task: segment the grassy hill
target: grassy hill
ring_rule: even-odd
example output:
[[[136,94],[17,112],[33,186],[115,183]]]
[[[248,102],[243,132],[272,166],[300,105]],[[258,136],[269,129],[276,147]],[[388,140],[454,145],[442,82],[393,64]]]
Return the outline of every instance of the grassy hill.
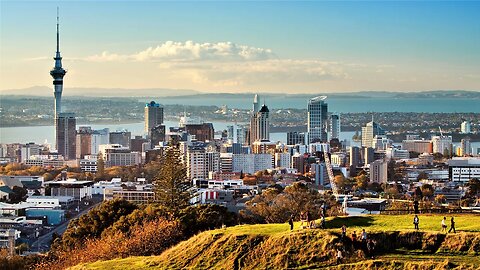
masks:
[[[448,234],[438,233],[442,216],[438,215],[420,215],[420,232],[413,231],[412,216],[396,216],[335,217],[327,220],[327,230],[299,228],[299,223],[295,224],[295,230],[290,231],[287,224],[244,225],[203,232],[167,250],[159,256],[143,257],[134,257],[77,265],[74,269],[190,269],[315,269],[322,268],[339,269],[480,269],[480,256],[477,256],[480,251],[480,215],[456,215],[457,233]],[[363,227],[376,242],[375,259],[365,258],[365,254],[358,248],[353,248],[351,240],[340,241],[340,226],[346,223],[348,236],[356,229],[357,235]],[[335,262],[335,248],[343,248],[346,252],[346,259],[340,266]]]

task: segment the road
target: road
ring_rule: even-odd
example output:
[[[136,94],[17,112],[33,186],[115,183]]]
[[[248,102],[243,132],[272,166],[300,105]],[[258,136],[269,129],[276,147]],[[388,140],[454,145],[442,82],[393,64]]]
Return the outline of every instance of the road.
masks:
[[[58,235],[62,235],[65,231],[70,221],[81,216],[85,214],[100,203],[100,202],[93,204],[87,208],[83,210],[74,216],[74,217],[58,226],[51,231],[39,237],[36,241],[31,244],[31,249],[29,249],[33,252],[39,252],[46,251],[49,249],[50,243],[52,239],[52,235],[55,233]]]

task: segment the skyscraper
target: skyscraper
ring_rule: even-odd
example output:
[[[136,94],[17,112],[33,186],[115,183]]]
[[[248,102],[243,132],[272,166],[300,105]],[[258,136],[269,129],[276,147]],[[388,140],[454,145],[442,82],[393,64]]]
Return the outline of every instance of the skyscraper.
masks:
[[[57,9],[57,33],[56,38],[57,44],[56,53],[54,58],[55,64],[54,68],[50,71],[50,75],[51,75],[53,79],[54,91],[54,115],[55,135],[59,134],[57,124],[57,118],[61,112],[61,97],[63,89],[63,78],[67,72],[62,67],[62,59],[59,48],[59,22],[58,7]],[[60,146],[57,143],[56,146],[58,150]],[[59,139],[57,137],[56,140],[58,143]]]
[[[269,141],[269,110],[268,108],[264,103],[261,108],[258,112],[256,116],[256,130],[255,141]]]
[[[461,133],[467,134],[471,133],[471,122],[469,121],[463,121],[461,124]]]
[[[150,130],[158,125],[162,125],[164,120],[164,116],[163,107],[159,104],[154,101],[149,102],[151,103],[146,103],[144,111],[145,113],[145,134],[149,134]]]
[[[374,122],[372,118],[372,121],[367,123],[365,127],[362,127],[362,146],[365,147],[373,147],[373,138],[378,135],[385,135],[385,131],[375,122]]]
[[[255,141],[256,127],[256,115],[259,110],[258,96],[259,95],[255,94],[253,104],[252,112],[250,122],[250,127],[249,134],[248,143],[251,144]]]
[[[330,139],[339,139],[340,137],[341,126],[340,121],[340,115],[338,114],[332,114],[330,118]]]
[[[58,154],[63,155],[65,159],[70,160],[76,158],[76,121],[74,113],[59,113],[56,119],[55,125],[56,127],[56,142]]]
[[[251,145],[256,141],[269,141],[269,111],[268,107],[264,104],[259,109],[258,96],[259,95],[255,95],[253,105],[253,109],[250,122],[250,139],[249,141]]]
[[[319,96],[309,100],[308,105],[308,110],[307,112],[308,116],[307,123],[308,139],[308,143],[317,142],[322,142],[327,141],[327,134],[326,129],[327,131],[328,111],[328,106],[325,101],[327,97],[325,96]]]

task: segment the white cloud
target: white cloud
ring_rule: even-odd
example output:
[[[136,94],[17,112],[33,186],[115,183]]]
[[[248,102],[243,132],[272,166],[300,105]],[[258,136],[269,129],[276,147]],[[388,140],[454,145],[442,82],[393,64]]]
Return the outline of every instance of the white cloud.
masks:
[[[87,57],[83,60],[100,62],[117,61],[203,61],[207,60],[226,61],[254,61],[275,58],[275,56],[270,49],[258,48],[245,45],[240,45],[230,42],[206,43],[197,43],[192,41],[180,42],[168,41],[155,47],[150,47],[142,51],[128,55],[121,55],[105,51],[100,54]]]

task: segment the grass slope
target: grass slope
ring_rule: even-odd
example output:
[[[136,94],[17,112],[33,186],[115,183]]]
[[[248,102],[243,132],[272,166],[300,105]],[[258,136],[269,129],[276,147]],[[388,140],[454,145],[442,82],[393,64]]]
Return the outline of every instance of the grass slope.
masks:
[[[460,233],[447,235],[438,233],[442,215],[420,215],[420,224],[421,232],[414,232],[412,222],[413,216],[375,216],[357,217],[336,217],[327,220],[328,230],[312,229],[301,230],[296,222],[294,231],[289,231],[288,224],[273,224],[243,225],[204,232],[178,244],[158,256],[146,257],[134,257],[77,265],[74,269],[214,269],[316,269],[320,268],[341,269],[480,269],[480,259],[477,255],[480,251],[480,215],[461,215],[455,216],[457,227]],[[380,254],[374,259],[366,259],[361,251],[353,250],[350,242],[342,243],[339,238],[341,224],[347,224],[349,235],[354,230],[365,228],[371,237],[377,241],[377,249]],[[348,261],[338,266],[335,261],[335,248],[342,245],[347,251]]]

